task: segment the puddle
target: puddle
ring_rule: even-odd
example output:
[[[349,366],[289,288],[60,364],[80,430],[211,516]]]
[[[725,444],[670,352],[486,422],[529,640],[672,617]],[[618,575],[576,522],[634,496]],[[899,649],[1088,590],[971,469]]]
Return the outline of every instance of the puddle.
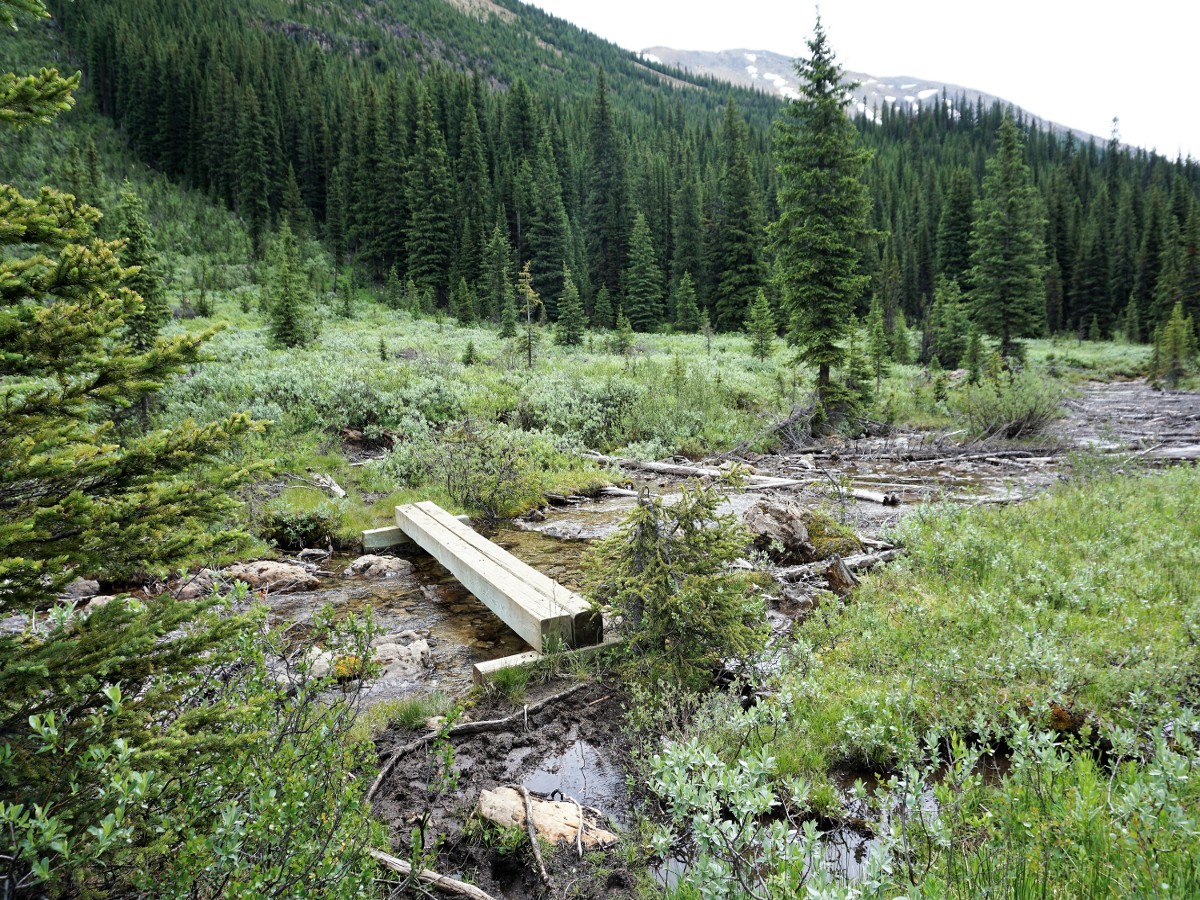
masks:
[[[529,790],[544,795],[549,795],[555,791],[578,800],[583,804],[618,813],[625,795],[624,775],[621,769],[608,760],[603,751],[584,739],[574,741],[563,753],[544,757],[535,770],[525,775],[522,782]]]

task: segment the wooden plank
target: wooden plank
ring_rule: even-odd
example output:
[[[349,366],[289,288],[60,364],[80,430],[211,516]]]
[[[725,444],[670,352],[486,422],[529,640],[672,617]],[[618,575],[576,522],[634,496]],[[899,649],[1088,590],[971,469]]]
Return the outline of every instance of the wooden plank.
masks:
[[[457,520],[430,500],[412,504],[456,536],[505,569],[522,582],[545,596],[553,610],[567,612],[573,619],[572,637],[568,640],[569,645],[575,647],[600,643],[603,638],[602,618],[582,596],[564,587]]]
[[[573,636],[573,617],[564,610],[554,610],[542,594],[525,585],[507,570],[450,531],[419,508],[411,505],[396,508],[397,522],[413,540],[447,569],[473,594],[537,651],[543,650],[545,640],[553,636],[569,643]]]
[[[480,685],[486,683],[499,671],[503,669],[530,665],[543,658],[544,654],[532,650],[521,653],[486,661],[475,663],[472,668],[473,684]],[[621,645],[622,640],[609,637],[602,642],[565,651],[557,655],[571,659],[585,659],[600,651]]]
[[[398,546],[413,545],[413,542],[398,525],[362,530],[362,546],[364,551],[383,549]],[[464,514],[452,517],[465,525],[470,525],[470,518]]]

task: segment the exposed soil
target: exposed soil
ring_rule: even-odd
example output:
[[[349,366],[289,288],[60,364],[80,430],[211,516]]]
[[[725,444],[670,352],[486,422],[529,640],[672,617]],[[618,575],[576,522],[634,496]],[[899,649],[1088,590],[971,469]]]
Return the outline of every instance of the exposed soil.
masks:
[[[533,795],[572,797],[601,814],[618,833],[626,823],[630,801],[626,779],[630,746],[622,730],[622,692],[619,686],[598,681],[532,714],[512,728],[451,738],[449,757],[429,743],[402,756],[375,798],[376,809],[392,831],[393,845],[407,848],[413,828],[420,828],[426,849],[437,848],[436,871],[469,881],[498,898],[584,897],[627,897],[634,883],[617,850],[589,851],[581,861],[572,847],[557,847],[545,860],[556,890],[552,894],[539,878],[526,840],[516,839],[514,848],[473,816],[481,790],[504,785],[525,785]],[[502,718],[522,709],[497,695],[489,695],[468,711],[471,722]],[[382,762],[396,748],[409,744],[422,733],[393,727],[376,741]],[[564,683],[545,683],[529,691],[528,703],[560,691]],[[453,788],[440,793],[444,759],[452,759]]]

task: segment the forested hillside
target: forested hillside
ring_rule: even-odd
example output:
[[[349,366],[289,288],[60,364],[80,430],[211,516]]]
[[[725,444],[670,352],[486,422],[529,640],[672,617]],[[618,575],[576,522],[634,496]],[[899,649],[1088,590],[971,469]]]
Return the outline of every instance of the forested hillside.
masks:
[[[458,6],[439,0],[315,4],[257,0],[231,7],[213,0],[77,0],[54,10],[102,111],[116,119],[146,162],[225,201],[247,222],[257,249],[281,218],[318,229],[340,260],[361,263],[376,280],[408,281],[463,317],[499,318],[504,284],[527,262],[553,320],[567,265],[596,324],[607,325],[619,303],[640,330],[678,319],[675,287],[690,272],[702,308],[718,329],[738,329],[758,287],[771,285],[761,226],[775,215],[769,124],[781,106],[774,98],[674,72],[654,71],[617,47],[516,1]],[[1086,145],[1028,128],[1025,151],[1045,212],[1046,327],[1052,332],[1121,330],[1144,339],[1179,298],[1194,312],[1200,308],[1199,166],[1121,148]],[[879,238],[864,257],[891,329],[901,309],[911,325],[923,320],[939,273],[966,284],[972,212],[1003,110],[960,105],[906,114],[883,110],[879,126],[864,113],[856,124],[876,156],[868,175]],[[646,239],[637,256],[653,265],[628,288],[632,244]],[[601,287],[611,295],[594,308]],[[648,227],[634,231],[639,212]]]

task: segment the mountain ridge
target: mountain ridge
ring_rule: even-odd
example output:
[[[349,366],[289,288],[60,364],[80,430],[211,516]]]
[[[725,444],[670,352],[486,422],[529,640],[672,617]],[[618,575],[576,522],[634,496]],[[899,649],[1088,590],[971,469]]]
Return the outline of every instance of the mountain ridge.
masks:
[[[880,117],[878,110],[885,104],[890,104],[894,112],[931,106],[931,102],[942,96],[949,108],[958,97],[965,97],[972,106],[979,104],[986,108],[997,102],[1018,112],[1029,122],[1056,133],[1073,135],[1078,141],[1104,143],[1104,137],[1042,117],[1012,101],[986,91],[945,81],[902,75],[881,76],[859,71],[845,71],[844,82],[857,84],[853,91],[854,103],[853,109],[878,123]],[[797,81],[792,58],[769,50],[738,48],[716,51],[693,51],[659,45],[641,50],[637,55],[643,59],[686,71],[694,75],[706,75],[738,86],[759,90],[786,100],[796,96]]]

